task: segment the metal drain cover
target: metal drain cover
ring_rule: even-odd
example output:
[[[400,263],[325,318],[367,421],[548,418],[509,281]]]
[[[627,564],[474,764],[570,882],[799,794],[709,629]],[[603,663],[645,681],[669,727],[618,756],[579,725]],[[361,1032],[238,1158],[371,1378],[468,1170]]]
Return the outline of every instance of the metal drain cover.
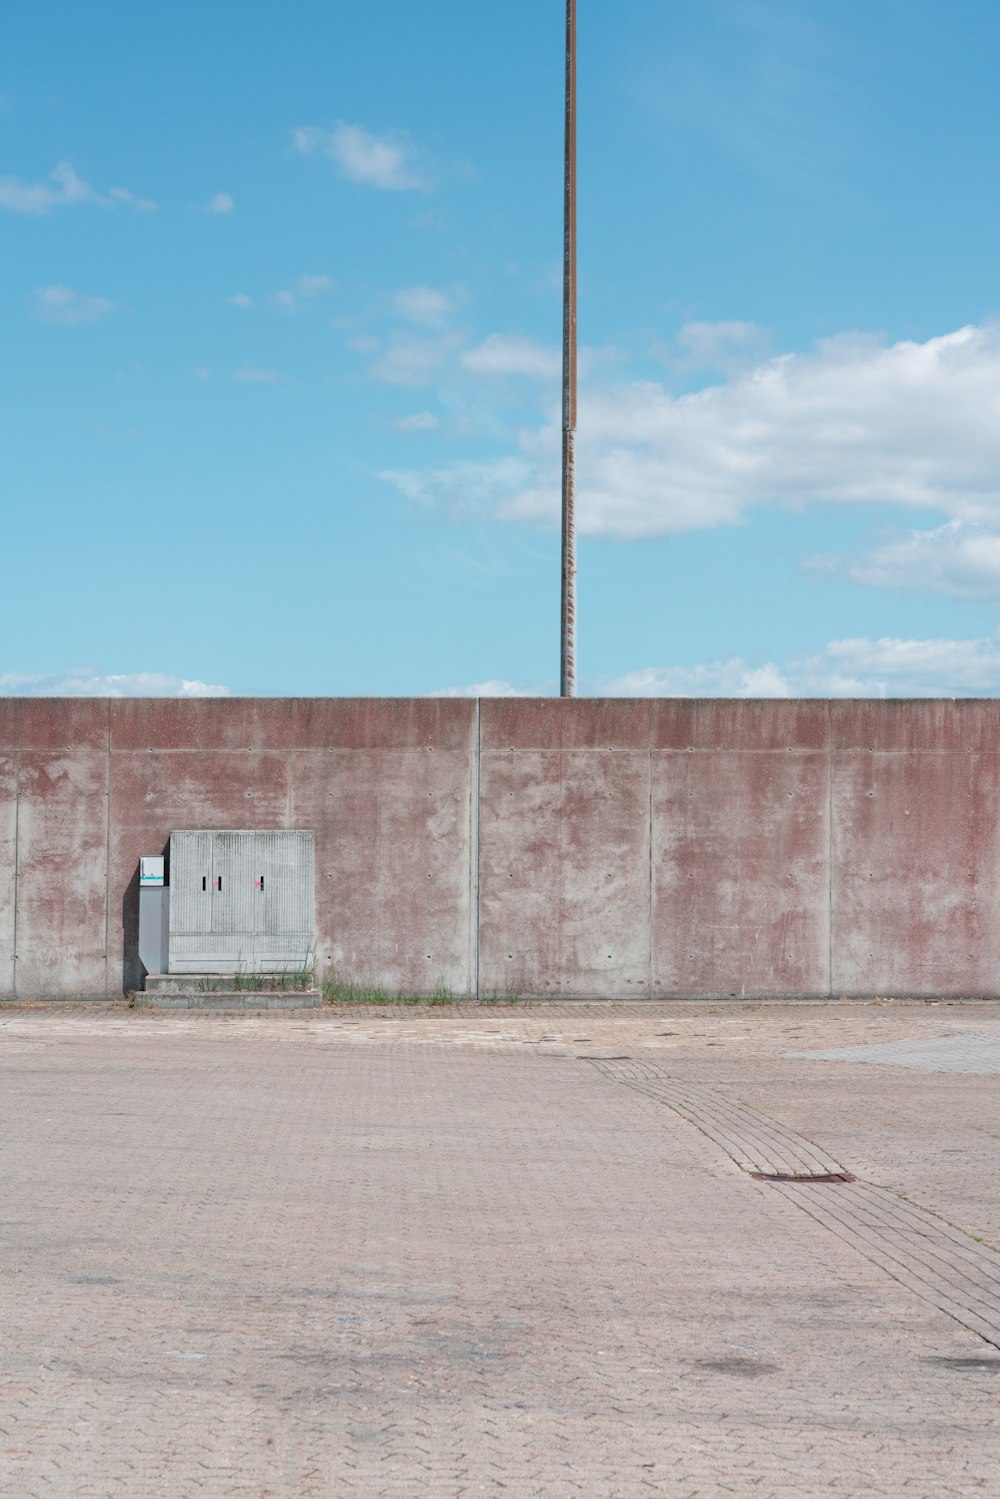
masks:
[[[774,1183],[813,1184],[849,1184],[856,1181],[855,1177],[846,1172],[806,1174],[798,1173],[764,1172],[755,1171],[750,1173],[753,1178],[757,1180]]]

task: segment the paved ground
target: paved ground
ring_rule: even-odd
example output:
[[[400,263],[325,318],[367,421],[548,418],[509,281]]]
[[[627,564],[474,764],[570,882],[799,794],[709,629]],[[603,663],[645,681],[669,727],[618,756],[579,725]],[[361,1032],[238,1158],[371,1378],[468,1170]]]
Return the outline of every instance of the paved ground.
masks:
[[[1000,1125],[996,1072],[1000,1009],[982,1005],[644,1005],[352,1011],[231,1018],[68,1007],[0,1010],[0,1493],[13,1499],[220,1499],[224,1496],[504,1496],[630,1496],[1000,1495],[1000,1350],[988,1319],[1000,1310]],[[860,1179],[855,1185],[773,1186],[748,1174],[763,1152],[772,1164],[838,1165]],[[903,1272],[908,1253],[925,1271]]]

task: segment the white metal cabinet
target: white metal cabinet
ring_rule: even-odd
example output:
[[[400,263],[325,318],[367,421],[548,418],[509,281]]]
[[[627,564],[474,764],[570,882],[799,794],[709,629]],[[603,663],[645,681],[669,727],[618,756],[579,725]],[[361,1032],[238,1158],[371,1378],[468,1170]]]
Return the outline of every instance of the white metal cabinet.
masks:
[[[170,842],[170,973],[202,973],[246,971],[294,971],[308,964],[313,946],[314,906],[314,838],[312,833],[253,830],[173,831]]]

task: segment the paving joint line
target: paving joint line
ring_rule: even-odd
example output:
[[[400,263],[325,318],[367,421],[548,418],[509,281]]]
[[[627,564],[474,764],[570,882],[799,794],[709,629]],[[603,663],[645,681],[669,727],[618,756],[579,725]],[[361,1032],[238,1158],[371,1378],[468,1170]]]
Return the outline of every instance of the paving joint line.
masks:
[[[815,1146],[790,1134],[784,1128],[753,1114],[741,1106],[734,1106],[715,1096],[691,1098],[690,1085],[667,1086],[666,1092],[674,1096],[664,1097],[664,1090],[642,1085],[634,1080],[628,1080],[628,1085],[674,1109],[720,1144],[743,1170],[787,1170],[792,1167],[797,1175],[839,1172],[844,1170],[841,1164],[826,1156]],[[795,1161],[791,1148],[783,1159],[780,1146],[794,1147]],[[739,1128],[740,1122],[746,1127],[741,1139]],[[766,1153],[758,1155],[753,1152],[762,1149]],[[709,1124],[718,1132],[711,1134]],[[754,1150],[745,1149],[752,1142]]]
[[[652,1063],[622,1065],[618,1060],[588,1059],[602,1076],[665,1105],[724,1151],[744,1174],[777,1168],[787,1179],[764,1183],[921,1299],[933,1305],[982,1340],[1000,1350],[1000,1254],[949,1221],[888,1188],[863,1180],[808,1140],[745,1105],[729,1101],[706,1086],[675,1079]],[[819,1184],[809,1177],[845,1172],[849,1180]],[[822,1173],[800,1168],[813,1162],[824,1164]],[[766,1163],[759,1158],[762,1148],[768,1153]]]

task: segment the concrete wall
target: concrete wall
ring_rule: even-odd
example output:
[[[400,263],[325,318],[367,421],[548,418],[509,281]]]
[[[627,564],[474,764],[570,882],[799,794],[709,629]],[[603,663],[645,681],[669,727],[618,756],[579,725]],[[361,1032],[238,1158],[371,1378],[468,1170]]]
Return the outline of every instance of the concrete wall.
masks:
[[[879,701],[287,699],[136,700],[0,699],[0,994],[26,996],[117,994],[142,983],[137,954],[138,856],[161,851],[177,826],[311,828],[317,839],[317,956],[321,967],[353,981],[396,990],[632,997],[672,995],[1000,994],[1000,703],[993,700]]]

